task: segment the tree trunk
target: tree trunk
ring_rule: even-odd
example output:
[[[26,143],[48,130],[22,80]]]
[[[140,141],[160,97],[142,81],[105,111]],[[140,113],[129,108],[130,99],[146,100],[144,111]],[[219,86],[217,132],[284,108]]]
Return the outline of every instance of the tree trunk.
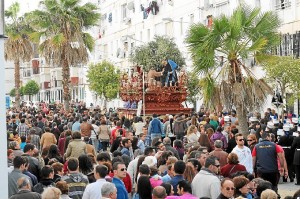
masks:
[[[247,116],[247,111],[243,106],[239,105],[237,105],[236,108],[237,108],[236,113],[237,111],[238,124],[238,128],[240,133],[242,133],[245,138],[249,135],[248,129]]]
[[[64,59],[62,70],[62,80],[63,92],[64,108],[67,111],[69,111],[70,99],[70,91],[69,87],[70,77],[70,68],[66,59]],[[62,57],[64,57],[63,55]]]
[[[20,64],[19,60],[18,60],[14,62],[15,68],[15,75],[14,73],[15,79],[15,106],[18,111],[20,108]]]

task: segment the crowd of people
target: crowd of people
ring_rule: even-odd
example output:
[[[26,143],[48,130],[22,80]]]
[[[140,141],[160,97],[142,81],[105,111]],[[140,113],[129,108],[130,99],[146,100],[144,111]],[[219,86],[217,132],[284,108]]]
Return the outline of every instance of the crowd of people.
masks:
[[[35,107],[24,107],[20,110],[12,109],[7,110],[6,123],[8,144],[7,149],[9,197],[13,199],[41,198],[46,199],[109,199],[214,199],[251,198],[264,199],[273,199],[280,198],[278,191],[278,180],[283,177],[283,182],[293,182],[296,178],[296,185],[300,185],[300,141],[298,125],[298,118],[291,114],[286,114],[281,117],[274,110],[268,109],[263,117],[257,113],[249,114],[249,132],[239,132],[238,128],[239,124],[235,111],[216,113],[202,109],[198,112],[188,116],[182,113],[174,115],[155,115],[143,118],[134,115],[130,118],[125,118],[124,113],[111,110],[104,112],[99,109],[87,109],[84,104],[80,104],[65,112],[61,105],[51,109],[44,102]],[[291,196],[284,197],[296,199],[300,197],[300,189]]]

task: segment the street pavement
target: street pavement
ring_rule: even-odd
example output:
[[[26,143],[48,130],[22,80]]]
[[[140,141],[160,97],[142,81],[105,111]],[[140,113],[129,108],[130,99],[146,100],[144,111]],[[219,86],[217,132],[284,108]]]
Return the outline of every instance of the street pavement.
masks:
[[[291,183],[292,182],[284,182],[286,183],[280,182],[278,186],[278,191],[282,199],[284,199],[284,197],[289,196],[293,196],[296,191],[300,189],[300,186],[296,185],[295,186],[295,182]]]

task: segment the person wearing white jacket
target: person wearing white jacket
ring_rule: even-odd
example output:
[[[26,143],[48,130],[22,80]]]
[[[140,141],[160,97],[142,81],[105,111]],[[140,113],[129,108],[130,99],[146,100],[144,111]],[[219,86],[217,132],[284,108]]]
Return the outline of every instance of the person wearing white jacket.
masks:
[[[243,133],[239,133],[235,135],[235,139],[237,144],[235,148],[233,148],[232,153],[233,153],[237,154],[239,162],[239,164],[244,165],[246,168],[247,172],[251,173],[252,175],[253,171],[253,166],[251,150],[248,147],[244,146],[245,139],[244,138],[242,134]]]
[[[216,174],[218,174],[219,170],[220,164],[218,160],[215,156],[209,156],[206,160],[205,164],[205,168],[202,168],[199,173],[195,176],[192,182],[192,194],[197,197],[199,198],[204,197],[211,198],[213,199],[218,197],[221,191],[221,183],[219,179]]]

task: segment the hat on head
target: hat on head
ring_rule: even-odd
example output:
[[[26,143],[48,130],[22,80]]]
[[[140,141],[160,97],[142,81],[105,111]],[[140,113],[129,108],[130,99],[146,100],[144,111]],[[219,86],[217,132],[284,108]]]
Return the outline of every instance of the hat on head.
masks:
[[[142,163],[143,164],[145,164],[149,166],[149,167],[154,166],[157,164],[157,159],[153,156],[147,156]]]

